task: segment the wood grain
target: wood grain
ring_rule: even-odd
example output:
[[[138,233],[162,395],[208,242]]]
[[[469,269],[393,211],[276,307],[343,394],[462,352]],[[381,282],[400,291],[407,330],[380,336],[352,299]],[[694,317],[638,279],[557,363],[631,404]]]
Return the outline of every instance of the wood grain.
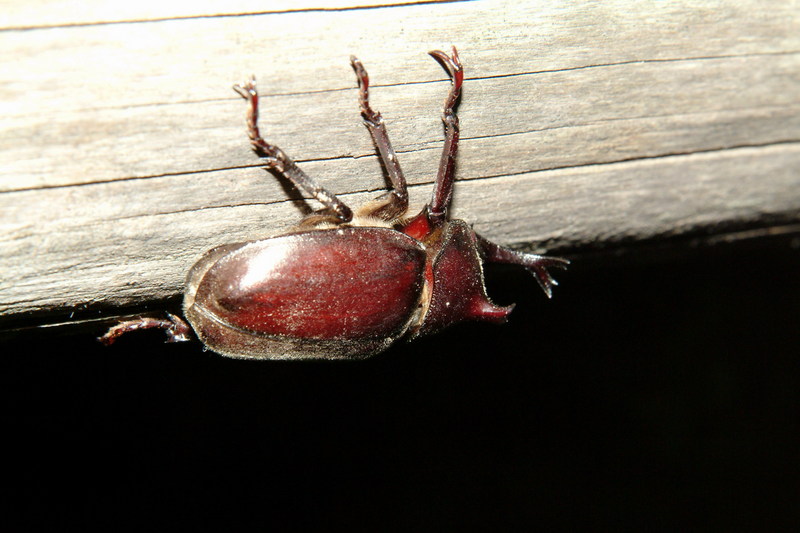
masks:
[[[200,2],[187,12],[145,1],[124,12],[89,2],[78,12],[58,2],[30,2],[8,10],[0,21],[5,67],[0,72],[0,219],[0,321],[35,315],[42,321],[87,309],[106,315],[123,306],[172,298],[181,292],[185,273],[199,254],[217,243],[262,237],[286,228],[298,220],[304,206],[288,198],[284,185],[260,168],[245,139],[242,102],[229,87],[254,72],[264,97],[262,131],[328,187],[354,205],[376,195],[386,184],[369,137],[358,116],[355,82],[347,57],[357,53],[371,73],[373,105],[383,113],[418,207],[427,200],[442,144],[441,106],[448,84],[444,72],[425,52],[457,44],[468,76],[461,105],[462,140],[453,213],[495,241],[538,249],[571,250],[726,228],[745,228],[800,219],[800,7],[793,1],[773,3],[767,11],[760,2],[585,3],[476,1],[368,6],[351,3],[237,3],[220,13]]]

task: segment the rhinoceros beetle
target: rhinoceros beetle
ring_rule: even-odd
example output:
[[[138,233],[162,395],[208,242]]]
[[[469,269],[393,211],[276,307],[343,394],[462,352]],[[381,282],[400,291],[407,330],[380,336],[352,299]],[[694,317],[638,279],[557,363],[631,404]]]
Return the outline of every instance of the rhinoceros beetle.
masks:
[[[530,270],[549,298],[556,283],[546,268],[567,266],[565,259],[518,252],[499,246],[476,234],[465,222],[446,217],[454,185],[454,167],[459,137],[459,122],[455,110],[465,75],[455,47],[450,55],[438,50],[429,53],[447,70],[452,82],[444,107],[445,143],[431,199],[418,215],[408,217],[408,188],[381,115],[369,105],[369,76],[359,59],[350,57],[358,81],[361,116],[377,148],[391,184],[391,190],[355,211],[304,173],[281,149],[262,139],[258,126],[259,98],[254,77],[233,89],[248,102],[247,125],[250,142],[265,168],[289,181],[326,207],[304,218],[294,229],[282,235],[254,241],[221,245],[207,252],[189,271],[182,310],[190,325],[171,313],[167,319],[145,318],[118,323],[99,339],[108,345],[125,332],[148,328],[163,328],[172,342],[188,340],[192,330],[208,348],[225,356],[250,359],[357,359],[377,354],[402,337],[412,339],[469,319],[502,324],[514,307],[495,306],[487,296],[483,278],[482,261],[520,265]]]

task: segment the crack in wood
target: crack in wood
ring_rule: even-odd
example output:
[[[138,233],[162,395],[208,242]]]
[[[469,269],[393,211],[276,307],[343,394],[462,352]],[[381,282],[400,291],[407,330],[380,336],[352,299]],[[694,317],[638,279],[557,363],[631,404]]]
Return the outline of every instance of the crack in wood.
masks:
[[[501,178],[558,170],[564,170],[606,166],[652,160],[658,160],[675,157],[687,157],[700,154],[719,153],[742,149],[763,148],[786,145],[800,144],[800,138],[791,140],[781,141],[759,144],[745,144],[713,149],[668,153],[651,156],[643,156],[604,162],[594,162],[576,165],[563,166],[496,174],[491,174],[466,178],[459,178],[457,182],[476,182]],[[186,209],[140,214],[104,219],[108,221],[116,221],[147,218],[222,209],[233,209],[242,207],[265,206],[296,204],[299,200],[289,199],[279,199],[281,200],[258,202],[244,202],[233,204],[212,205]],[[337,196],[345,198],[368,194],[379,194],[385,192],[385,189],[378,189],[366,188],[337,194]],[[407,188],[411,191],[430,186],[433,180],[423,183],[409,183]],[[313,198],[304,198],[303,201],[313,201]]]
[[[560,73],[583,70],[640,64],[661,63],[679,63],[683,62],[745,58],[754,57],[779,56],[787,56],[800,54],[800,50],[788,50],[790,51],[767,52],[755,52],[743,54],[725,54],[701,56],[692,56],[677,58],[652,58],[634,59],[622,61],[581,65],[562,68],[527,71],[476,77],[465,76],[466,81],[499,79],[506,78],[511,78],[519,76],[533,76],[541,74]]]
[[[459,181],[471,181],[555,170],[580,168],[599,165],[606,165],[706,153],[720,152],[745,148],[758,148],[799,143],[800,139],[783,139],[764,143],[747,143],[704,149],[670,152],[653,155],[645,155],[606,161],[590,162],[580,164],[527,169],[514,172],[468,177],[459,177]],[[264,169],[264,165],[254,164],[224,167],[158,174],[154,175],[104,179],[72,184],[56,185],[49,185],[0,191],[0,195],[42,190],[63,189],[100,185],[130,181],[148,180],[169,177],[187,176],[245,169]],[[590,125],[591,124],[580,124],[497,134],[462,138],[462,141],[498,138]],[[323,158],[296,159],[298,164],[317,162],[333,162],[352,159],[378,159],[375,154],[358,154]],[[246,203],[227,206],[212,206],[193,209],[188,211],[252,205],[268,205],[297,202],[296,200],[286,199],[275,201]],[[442,142],[438,141],[430,146],[424,146],[411,150],[396,150],[396,154],[408,154],[441,149]],[[366,189],[356,189],[337,194],[342,196],[374,192],[378,192],[385,189],[368,188]],[[422,183],[409,183],[409,187],[429,185],[433,180]],[[157,214],[171,214],[185,211],[154,213]],[[600,122],[633,119],[608,119]]]

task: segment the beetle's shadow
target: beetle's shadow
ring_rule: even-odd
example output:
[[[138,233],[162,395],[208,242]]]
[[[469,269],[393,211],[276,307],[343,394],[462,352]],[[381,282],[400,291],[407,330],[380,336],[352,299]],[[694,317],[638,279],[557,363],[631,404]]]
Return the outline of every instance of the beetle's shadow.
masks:
[[[292,181],[279,172],[268,169],[264,169],[266,173],[270,174],[279,184],[288,200],[297,208],[303,218],[314,213],[324,213],[329,212],[325,207],[317,210],[313,209],[312,204],[295,185]],[[378,193],[378,196],[392,191],[393,187],[385,163],[378,153],[377,158],[380,166],[384,184],[384,189]],[[346,202],[344,202],[349,207],[354,207]]]
[[[287,178],[280,173],[269,169],[264,169],[266,173],[270,175],[278,182],[286,197],[300,212],[303,218],[313,213],[314,211],[308,199],[305,198],[300,190]]]

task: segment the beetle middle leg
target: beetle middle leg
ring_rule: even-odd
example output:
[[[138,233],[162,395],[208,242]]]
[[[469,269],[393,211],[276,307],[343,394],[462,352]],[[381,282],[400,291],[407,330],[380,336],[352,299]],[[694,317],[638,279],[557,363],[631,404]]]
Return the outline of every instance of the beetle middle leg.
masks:
[[[354,56],[350,56],[351,64],[357,76],[359,87],[359,102],[363,120],[368,129],[379,152],[381,160],[385,168],[392,186],[392,191],[378,198],[379,204],[375,207],[371,207],[369,215],[388,220],[392,220],[404,214],[408,206],[408,199],[407,184],[395,152],[390,142],[385,124],[380,113],[372,109],[369,102],[369,76],[362,63]]]
[[[254,76],[243,85],[234,85],[234,90],[248,102],[247,124],[249,137],[254,150],[263,160],[267,169],[274,171],[288,179],[298,188],[318,200],[342,222],[350,222],[353,217],[352,210],[332,193],[317,183],[300,169],[289,156],[278,147],[268,143],[262,138],[258,127],[259,97]]]

